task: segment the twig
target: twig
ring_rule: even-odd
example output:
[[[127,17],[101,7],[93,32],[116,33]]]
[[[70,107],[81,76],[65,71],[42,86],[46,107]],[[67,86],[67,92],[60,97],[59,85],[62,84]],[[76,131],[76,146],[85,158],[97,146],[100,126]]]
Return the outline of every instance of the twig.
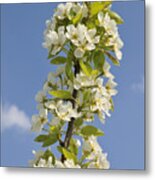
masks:
[[[63,147],[67,149],[69,146],[73,131],[75,118],[71,118],[71,120],[68,124],[68,125],[65,138],[63,145]],[[80,67],[78,62],[76,62],[76,64],[74,66],[74,72],[75,78],[76,76],[80,71]],[[75,100],[77,97],[77,91],[78,90],[74,89],[72,95]],[[63,163],[66,159],[64,155],[62,153],[61,160]],[[76,105],[75,101],[72,101],[73,110],[75,107],[75,103]]]

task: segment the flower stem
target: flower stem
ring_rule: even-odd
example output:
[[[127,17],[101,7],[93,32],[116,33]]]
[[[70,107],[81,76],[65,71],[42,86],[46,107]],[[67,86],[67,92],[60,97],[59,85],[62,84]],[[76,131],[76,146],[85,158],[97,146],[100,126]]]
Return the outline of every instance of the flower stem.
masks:
[[[68,125],[65,138],[64,140],[63,147],[67,149],[69,146],[73,131],[74,127],[74,124],[75,118],[71,118],[71,120],[68,124]],[[80,67],[78,62],[76,62],[74,66],[74,72],[75,78],[76,76],[80,71]],[[74,89],[72,95],[75,100],[77,97],[77,93],[78,93],[76,89]],[[66,159],[64,155],[62,153],[61,160],[63,163]],[[75,101],[72,101],[73,110],[75,107],[75,103],[76,105]]]

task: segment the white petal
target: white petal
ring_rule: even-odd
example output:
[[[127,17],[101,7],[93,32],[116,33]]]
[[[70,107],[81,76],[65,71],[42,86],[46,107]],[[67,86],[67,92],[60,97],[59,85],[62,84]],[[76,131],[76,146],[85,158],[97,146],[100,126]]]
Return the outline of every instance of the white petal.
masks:
[[[52,55],[56,55],[61,49],[61,47],[59,46],[54,46],[51,53]]]
[[[77,48],[74,52],[75,57],[80,58],[82,58],[85,52],[83,49],[79,48]]]
[[[53,118],[50,124],[50,125],[55,126],[59,125],[60,121],[59,119],[55,117],[56,118]]]
[[[103,15],[104,17],[103,12],[100,11],[98,14],[98,19],[100,24],[102,24],[103,20]]]
[[[96,46],[92,43],[87,43],[86,48],[86,49],[91,51],[91,50],[95,49]]]
[[[121,60],[122,58],[122,52],[119,50],[115,50],[115,53],[118,60]]]

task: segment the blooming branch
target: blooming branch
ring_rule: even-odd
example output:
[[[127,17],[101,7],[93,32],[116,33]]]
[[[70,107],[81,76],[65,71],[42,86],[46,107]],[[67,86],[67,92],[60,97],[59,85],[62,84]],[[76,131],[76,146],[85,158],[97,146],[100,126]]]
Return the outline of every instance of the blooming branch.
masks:
[[[44,40],[43,47],[47,48],[48,52],[48,58],[51,64],[57,65],[56,71],[49,73],[42,90],[38,92],[35,98],[38,104],[37,108],[39,112],[37,115],[33,115],[32,120],[32,131],[40,133],[35,139],[36,142],[42,143],[42,147],[47,148],[45,151],[33,151],[35,158],[29,163],[34,167],[79,168],[89,168],[110,169],[110,164],[107,158],[107,153],[104,153],[97,140],[97,136],[103,136],[104,132],[91,124],[98,119],[95,118],[96,114],[103,124],[106,118],[111,116],[110,111],[114,111],[114,106],[112,97],[117,94],[115,76],[110,72],[111,64],[119,65],[122,58],[121,48],[123,47],[123,43],[119,36],[118,25],[123,23],[122,18],[117,14],[111,10],[112,1],[106,1],[102,2],[93,2],[73,3],[59,4],[56,9],[52,19],[45,22],[47,27],[44,33]],[[50,148],[55,144],[60,155],[56,157]],[[60,56],[61,51],[65,53],[65,56]]]

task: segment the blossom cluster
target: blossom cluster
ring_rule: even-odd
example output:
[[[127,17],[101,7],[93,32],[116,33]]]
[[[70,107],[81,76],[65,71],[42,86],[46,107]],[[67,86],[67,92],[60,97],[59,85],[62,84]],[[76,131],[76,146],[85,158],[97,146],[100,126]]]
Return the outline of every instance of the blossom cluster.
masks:
[[[37,151],[39,152],[33,151],[34,156],[35,154],[35,159],[30,161],[30,166],[33,167],[49,168],[81,168],[80,165],[74,163],[74,161],[70,159],[66,160],[63,164],[60,160],[54,160],[55,162],[53,163],[53,157],[51,156],[50,155],[47,159],[43,157],[44,153],[43,151]]]
[[[35,154],[35,159],[31,160],[30,162],[30,166],[33,167],[38,167],[57,168],[85,168],[85,166],[83,165],[87,164],[88,165],[87,168],[92,168],[105,169],[109,169],[110,165],[107,159],[107,154],[102,152],[102,149],[98,143],[95,136],[90,136],[89,138],[84,140],[82,148],[83,156],[86,157],[86,161],[85,164],[81,165],[81,164],[73,161],[73,159],[67,159],[63,162],[62,162],[58,159],[53,158],[53,156],[48,156],[48,158],[45,157],[43,151],[37,151],[39,152],[33,151],[34,156]]]
[[[50,63],[58,66],[55,72],[49,72],[42,89],[36,94],[35,98],[37,105],[38,114],[32,116],[32,126],[31,130],[39,134],[35,139],[36,142],[42,143],[43,148],[49,148],[45,151],[33,151],[35,158],[30,163],[32,167],[65,168],[87,168],[110,169],[110,164],[107,158],[107,153],[103,152],[102,148],[97,141],[97,137],[104,135],[103,131],[93,126],[92,122],[97,121],[96,114],[103,124],[106,118],[111,116],[111,111],[114,111],[113,96],[117,95],[115,77],[111,72],[111,63],[119,66],[119,62],[122,58],[121,48],[124,46],[118,31],[118,24],[121,24],[123,21],[120,16],[111,10],[111,1],[97,2],[71,3],[59,4],[56,9],[51,19],[46,21],[46,29],[44,32],[44,38],[43,47],[48,48],[48,59],[50,59]],[[56,157],[49,147],[57,143],[57,149],[61,157]],[[58,54],[62,52],[67,55],[62,56]]]
[[[47,28],[44,33],[44,37],[45,41],[44,40],[43,46],[48,49],[48,50],[51,55],[55,55],[63,49],[68,42],[72,43],[74,46],[74,54],[76,58],[82,58],[87,51],[91,51],[95,49],[97,45],[98,46],[103,44],[107,46],[107,47],[112,46],[117,58],[120,60],[122,58],[122,54],[120,50],[123,46],[123,42],[120,38],[118,31],[117,24],[114,19],[112,19],[108,13],[109,12],[104,13],[101,11],[98,12],[96,20],[97,24],[96,27],[93,27],[89,29],[85,23],[85,22],[89,16],[89,10],[85,3],[82,4],[78,3],[71,3],[69,2],[65,4],[67,5],[62,4],[58,5],[58,6],[51,20],[47,20],[46,22]],[[77,24],[75,23],[76,19],[79,15],[80,17],[80,22]],[[99,31],[102,26],[102,32],[104,29],[104,34],[101,34]],[[105,40],[105,36],[106,38],[106,43]]]

